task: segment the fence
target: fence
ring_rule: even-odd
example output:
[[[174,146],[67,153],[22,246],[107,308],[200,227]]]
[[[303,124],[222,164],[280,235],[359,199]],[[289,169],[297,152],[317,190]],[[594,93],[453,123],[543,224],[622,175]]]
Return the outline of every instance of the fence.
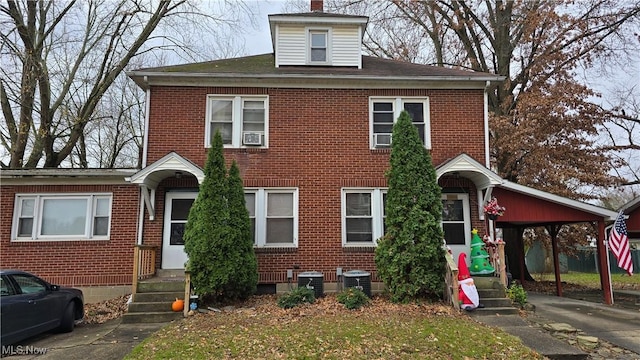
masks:
[[[591,273],[598,273],[598,263],[595,249],[588,249],[584,250],[580,250],[576,256],[568,256],[568,271]],[[618,267],[616,258],[610,251],[609,253],[610,273],[626,273],[626,271]],[[640,250],[631,250],[631,255],[634,267],[634,272],[640,271]]]

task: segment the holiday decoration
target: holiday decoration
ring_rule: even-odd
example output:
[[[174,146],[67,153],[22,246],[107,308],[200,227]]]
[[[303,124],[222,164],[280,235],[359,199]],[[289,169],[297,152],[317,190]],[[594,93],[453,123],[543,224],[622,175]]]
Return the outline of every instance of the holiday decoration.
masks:
[[[503,215],[506,208],[498,204],[497,200],[494,196],[483,208],[486,215],[487,214],[489,218],[493,220],[497,219],[498,216],[502,216]]]
[[[484,235],[483,239],[482,239],[485,245],[485,248],[489,255],[489,259],[491,263],[494,268],[499,268],[499,262],[500,264],[499,256],[498,245],[505,243],[500,237],[494,240],[488,235]]]
[[[461,309],[469,311],[473,310],[479,306],[479,296],[473,279],[470,274],[466,261],[466,253],[460,253],[458,260],[458,273],[459,295],[459,301]]]
[[[491,275],[495,272],[495,268],[491,264],[489,255],[485,248],[485,245],[481,238],[479,237],[477,229],[473,229],[472,232],[473,235],[470,247],[472,248],[470,254],[471,260],[470,273],[473,275]]]
[[[176,299],[172,304],[172,309],[174,312],[178,312],[183,310],[184,308],[184,300],[176,298]]]

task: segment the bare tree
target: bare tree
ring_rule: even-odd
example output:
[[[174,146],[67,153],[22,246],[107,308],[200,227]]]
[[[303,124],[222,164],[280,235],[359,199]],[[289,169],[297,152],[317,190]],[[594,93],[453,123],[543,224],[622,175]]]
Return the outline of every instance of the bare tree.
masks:
[[[618,88],[611,93],[613,93],[606,105],[601,106],[602,111],[606,114],[607,118],[606,126],[601,129],[606,135],[606,141],[604,147],[614,152],[621,162],[629,165],[616,170],[619,176],[625,179],[624,185],[633,186],[640,189],[640,84],[636,84],[625,88]]]
[[[201,58],[201,54],[211,54],[212,45],[205,51],[202,39],[222,34],[235,26],[242,16],[250,26],[255,24],[249,7],[240,2],[191,3],[186,0],[171,0],[149,1],[142,0],[36,1],[20,1],[10,0],[0,6],[1,58],[0,100],[4,124],[0,137],[7,159],[2,159],[1,166],[10,168],[57,167],[62,165],[89,166],[88,155],[96,151],[87,146],[95,143],[96,139],[87,137],[86,128],[92,122],[113,118],[120,129],[111,134],[115,152],[123,143],[123,137],[140,136],[140,133],[123,135],[124,122],[117,122],[132,109],[106,110],[110,105],[101,103],[108,90],[131,61],[142,54],[155,54],[161,59],[169,51],[171,57],[190,61]],[[98,160],[98,165],[117,165],[116,154],[110,154],[109,159]],[[201,10],[195,5],[219,7]]]

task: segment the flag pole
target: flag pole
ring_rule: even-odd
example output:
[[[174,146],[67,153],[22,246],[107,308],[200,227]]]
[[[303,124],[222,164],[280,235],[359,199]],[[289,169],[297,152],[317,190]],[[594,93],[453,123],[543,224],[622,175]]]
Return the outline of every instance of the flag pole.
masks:
[[[613,223],[605,228],[605,248],[607,264],[607,271],[609,280],[609,284],[611,297],[611,305],[615,304],[614,303],[614,294],[613,290],[611,272],[609,256],[609,237],[611,229],[614,225]]]

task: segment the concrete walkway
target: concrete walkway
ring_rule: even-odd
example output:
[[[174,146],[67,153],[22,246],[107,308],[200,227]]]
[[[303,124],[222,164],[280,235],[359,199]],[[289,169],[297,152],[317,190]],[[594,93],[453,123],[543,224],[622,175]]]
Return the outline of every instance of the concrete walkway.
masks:
[[[527,300],[536,307],[535,314],[557,322],[567,323],[591,336],[597,337],[620,347],[640,355],[640,310],[624,309],[602,304],[554,296],[530,293]]]
[[[528,320],[516,315],[478,315],[470,313],[476,320],[487,325],[497,327],[510,334],[520,338],[524,345],[551,359],[640,359],[640,311],[636,309],[625,309],[592,302],[535,293],[528,293],[528,302],[535,307]],[[566,323],[570,329],[579,330],[581,334],[603,340],[625,351],[620,353],[612,352],[604,354],[590,354],[575,346],[570,345],[567,341],[552,336],[550,331],[543,330],[543,327],[556,327]]]
[[[54,359],[77,360],[93,359],[110,360],[122,360],[137,345],[144,339],[168,324],[166,323],[122,324],[120,319],[115,319],[102,324],[79,324],[73,332],[64,334],[48,333],[32,338],[9,347],[5,347],[2,351],[14,351],[13,354],[6,353],[5,355],[10,355],[9,359],[22,360],[30,359],[45,360]]]

